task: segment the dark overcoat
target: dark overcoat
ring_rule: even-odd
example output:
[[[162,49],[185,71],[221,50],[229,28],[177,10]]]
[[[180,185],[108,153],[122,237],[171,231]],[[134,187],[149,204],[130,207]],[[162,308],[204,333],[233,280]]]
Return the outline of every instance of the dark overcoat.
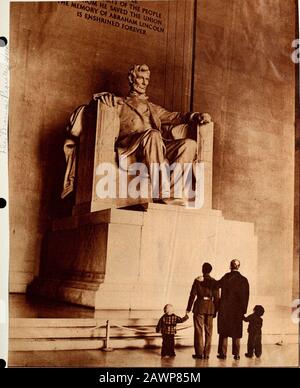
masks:
[[[225,274],[219,282],[218,280],[218,284],[221,289],[221,297],[219,305],[218,320],[218,333],[225,337],[240,338],[242,337],[243,323],[243,317],[247,310],[249,298],[249,284],[247,278],[243,276],[237,271],[232,271],[232,272]]]

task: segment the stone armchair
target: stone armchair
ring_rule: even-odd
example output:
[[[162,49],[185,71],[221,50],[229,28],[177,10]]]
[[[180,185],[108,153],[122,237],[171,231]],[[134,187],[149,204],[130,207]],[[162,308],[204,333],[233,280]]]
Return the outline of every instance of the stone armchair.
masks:
[[[152,202],[151,198],[121,198],[119,190],[119,174],[120,170],[119,159],[119,150],[115,146],[116,140],[118,136],[120,123],[118,111],[115,107],[109,107],[98,100],[92,102],[88,105],[79,107],[72,115],[67,129],[68,136],[64,146],[64,150],[67,164],[62,195],[62,199],[71,192],[75,190],[75,204],[72,211],[74,215],[82,214],[112,208],[119,208]],[[203,190],[204,202],[200,207],[211,208],[212,198],[212,168],[213,146],[213,122],[198,126],[193,136],[197,142],[197,162],[204,162],[204,185],[198,190]],[[100,198],[97,194],[97,184],[103,172],[99,170],[99,166],[104,163],[114,167],[116,187],[116,198]],[[173,131],[172,134],[175,139],[186,137],[181,131],[177,133]],[[128,160],[129,165],[135,160]]]

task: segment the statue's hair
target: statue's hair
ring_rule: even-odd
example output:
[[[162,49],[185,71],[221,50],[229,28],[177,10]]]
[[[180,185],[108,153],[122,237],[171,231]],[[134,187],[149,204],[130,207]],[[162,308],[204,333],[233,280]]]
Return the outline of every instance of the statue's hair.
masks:
[[[141,65],[135,65],[131,66],[129,70],[128,75],[129,84],[132,85],[134,81],[134,79],[137,75],[137,72],[142,72],[149,73],[150,75],[150,70],[148,66],[149,65],[143,64]]]

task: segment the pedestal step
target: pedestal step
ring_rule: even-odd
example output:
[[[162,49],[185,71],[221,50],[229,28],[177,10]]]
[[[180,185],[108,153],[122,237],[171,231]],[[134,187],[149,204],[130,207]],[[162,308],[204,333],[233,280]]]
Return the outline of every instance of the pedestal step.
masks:
[[[41,297],[102,310],[161,310],[166,303],[176,304],[176,310],[184,311],[193,281],[201,271],[201,266],[208,258],[214,269],[213,276],[219,280],[224,274],[224,270],[228,268],[227,258],[238,257],[243,264],[243,274],[247,276],[251,289],[251,294],[256,295],[257,267],[257,239],[253,223],[228,220],[224,218],[221,211],[210,209],[188,209],[184,207],[158,204],[149,204],[146,212],[116,209],[105,210],[54,220],[51,231],[46,235],[43,244],[43,252],[40,275],[28,286],[28,295]]]

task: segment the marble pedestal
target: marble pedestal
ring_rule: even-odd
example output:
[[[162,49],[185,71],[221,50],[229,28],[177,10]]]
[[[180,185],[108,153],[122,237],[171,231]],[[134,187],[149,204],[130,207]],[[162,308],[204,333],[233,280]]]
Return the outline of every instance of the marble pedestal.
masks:
[[[188,209],[177,206],[150,204],[145,212],[116,209],[105,210],[54,221],[51,230],[45,238],[39,277],[28,287],[31,293],[98,309],[135,309],[160,310],[167,303],[173,303],[177,310],[185,310],[193,279],[201,273],[201,266],[204,261],[209,261],[213,266],[213,277],[220,278],[228,269],[229,261],[233,258],[237,258],[242,262],[241,271],[249,280],[252,296],[256,295],[257,253],[257,238],[254,232],[254,224],[223,219],[221,211],[208,209]]]

